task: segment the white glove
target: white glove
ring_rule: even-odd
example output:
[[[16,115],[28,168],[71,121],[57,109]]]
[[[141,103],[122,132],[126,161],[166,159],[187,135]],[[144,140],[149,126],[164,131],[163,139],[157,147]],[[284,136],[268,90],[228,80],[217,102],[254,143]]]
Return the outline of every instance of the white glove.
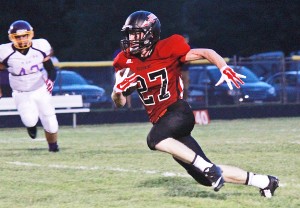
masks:
[[[247,77],[241,74],[236,73],[232,68],[227,65],[224,65],[220,70],[222,74],[221,78],[220,79],[215,85],[216,86],[220,86],[218,85],[222,84],[225,80],[230,90],[234,89],[233,88],[231,82],[238,88],[240,88],[239,82],[240,84],[244,84],[244,82],[239,78],[245,78]]]
[[[113,90],[117,93],[121,93],[125,91],[130,87],[133,87],[137,85],[137,77],[135,73],[133,73],[129,75],[127,74],[130,72],[130,68],[126,68],[122,76],[121,74],[123,70],[119,70],[116,74],[116,81]]]
[[[54,86],[54,82],[52,80],[48,79],[45,80],[45,81],[47,88],[48,91],[51,95]]]

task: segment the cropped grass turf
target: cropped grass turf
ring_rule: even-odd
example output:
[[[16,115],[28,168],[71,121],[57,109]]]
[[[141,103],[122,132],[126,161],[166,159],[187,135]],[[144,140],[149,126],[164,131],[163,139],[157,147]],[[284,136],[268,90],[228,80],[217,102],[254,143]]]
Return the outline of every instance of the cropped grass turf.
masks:
[[[84,208],[95,207],[112,208],[150,208],[219,207],[229,208],[236,207],[262,207],[266,208],[283,207],[300,207],[300,118],[271,118],[273,119],[214,120],[207,126],[196,125],[193,134],[211,160],[218,164],[234,165],[250,171],[267,174],[273,174],[279,177],[281,186],[276,192],[275,198],[267,199],[260,196],[257,188],[227,184],[217,194],[210,188],[199,185],[192,179],[185,172],[169,155],[149,150],[146,143],[146,137],[151,126],[149,123],[135,124],[121,124],[101,125],[70,127],[60,127],[59,140],[61,152],[55,154],[47,152],[47,145],[40,126],[38,139],[32,140],[28,137],[25,128],[14,128],[0,129],[0,208],[22,208],[26,207],[39,208],[57,207]]]

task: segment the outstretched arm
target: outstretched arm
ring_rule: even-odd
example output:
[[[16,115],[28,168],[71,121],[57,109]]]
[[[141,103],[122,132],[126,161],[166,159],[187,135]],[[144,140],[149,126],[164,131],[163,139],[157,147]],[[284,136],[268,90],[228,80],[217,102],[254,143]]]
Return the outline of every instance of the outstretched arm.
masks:
[[[238,88],[240,88],[240,84],[244,84],[244,82],[240,79],[242,78],[246,78],[246,76],[236,73],[232,68],[228,66],[223,58],[217,53],[213,50],[211,49],[199,48],[197,49],[191,49],[186,55],[185,59],[186,61],[190,61],[202,59],[206,59],[210,62],[215,65],[219,68],[221,73],[221,77],[219,81],[216,83],[216,87],[217,86],[221,84],[225,81],[230,89],[233,90],[232,83]]]
[[[215,65],[220,69],[224,66],[226,66],[227,65],[225,60],[217,53],[213,50],[211,49],[201,48],[197,48],[195,49],[191,49],[186,55],[185,60],[188,61],[192,61],[202,59],[206,59],[210,62]]]

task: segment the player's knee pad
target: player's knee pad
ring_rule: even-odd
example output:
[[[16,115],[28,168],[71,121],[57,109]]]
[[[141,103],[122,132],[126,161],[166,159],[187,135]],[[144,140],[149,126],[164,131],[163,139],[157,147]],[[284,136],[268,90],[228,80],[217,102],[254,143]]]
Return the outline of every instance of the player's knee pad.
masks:
[[[37,115],[33,115],[30,113],[23,113],[25,114],[20,114],[21,119],[23,123],[26,127],[32,127],[36,125],[38,121],[38,117]]]
[[[30,103],[31,102],[23,102],[25,103],[20,103],[18,106],[18,111],[20,115],[21,119],[23,123],[26,127],[32,127],[36,125],[38,121],[38,111],[35,107],[35,105]]]
[[[54,133],[58,132],[58,123],[55,113],[54,115],[50,115],[44,116],[40,118],[44,129],[48,132],[50,133]]]

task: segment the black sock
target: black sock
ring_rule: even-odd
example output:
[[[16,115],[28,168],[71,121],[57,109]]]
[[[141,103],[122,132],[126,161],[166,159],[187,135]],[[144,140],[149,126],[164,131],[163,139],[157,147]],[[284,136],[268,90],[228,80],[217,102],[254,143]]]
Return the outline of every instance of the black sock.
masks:
[[[55,143],[48,143],[49,149],[49,151],[57,150],[58,148],[57,142],[53,142]]]

